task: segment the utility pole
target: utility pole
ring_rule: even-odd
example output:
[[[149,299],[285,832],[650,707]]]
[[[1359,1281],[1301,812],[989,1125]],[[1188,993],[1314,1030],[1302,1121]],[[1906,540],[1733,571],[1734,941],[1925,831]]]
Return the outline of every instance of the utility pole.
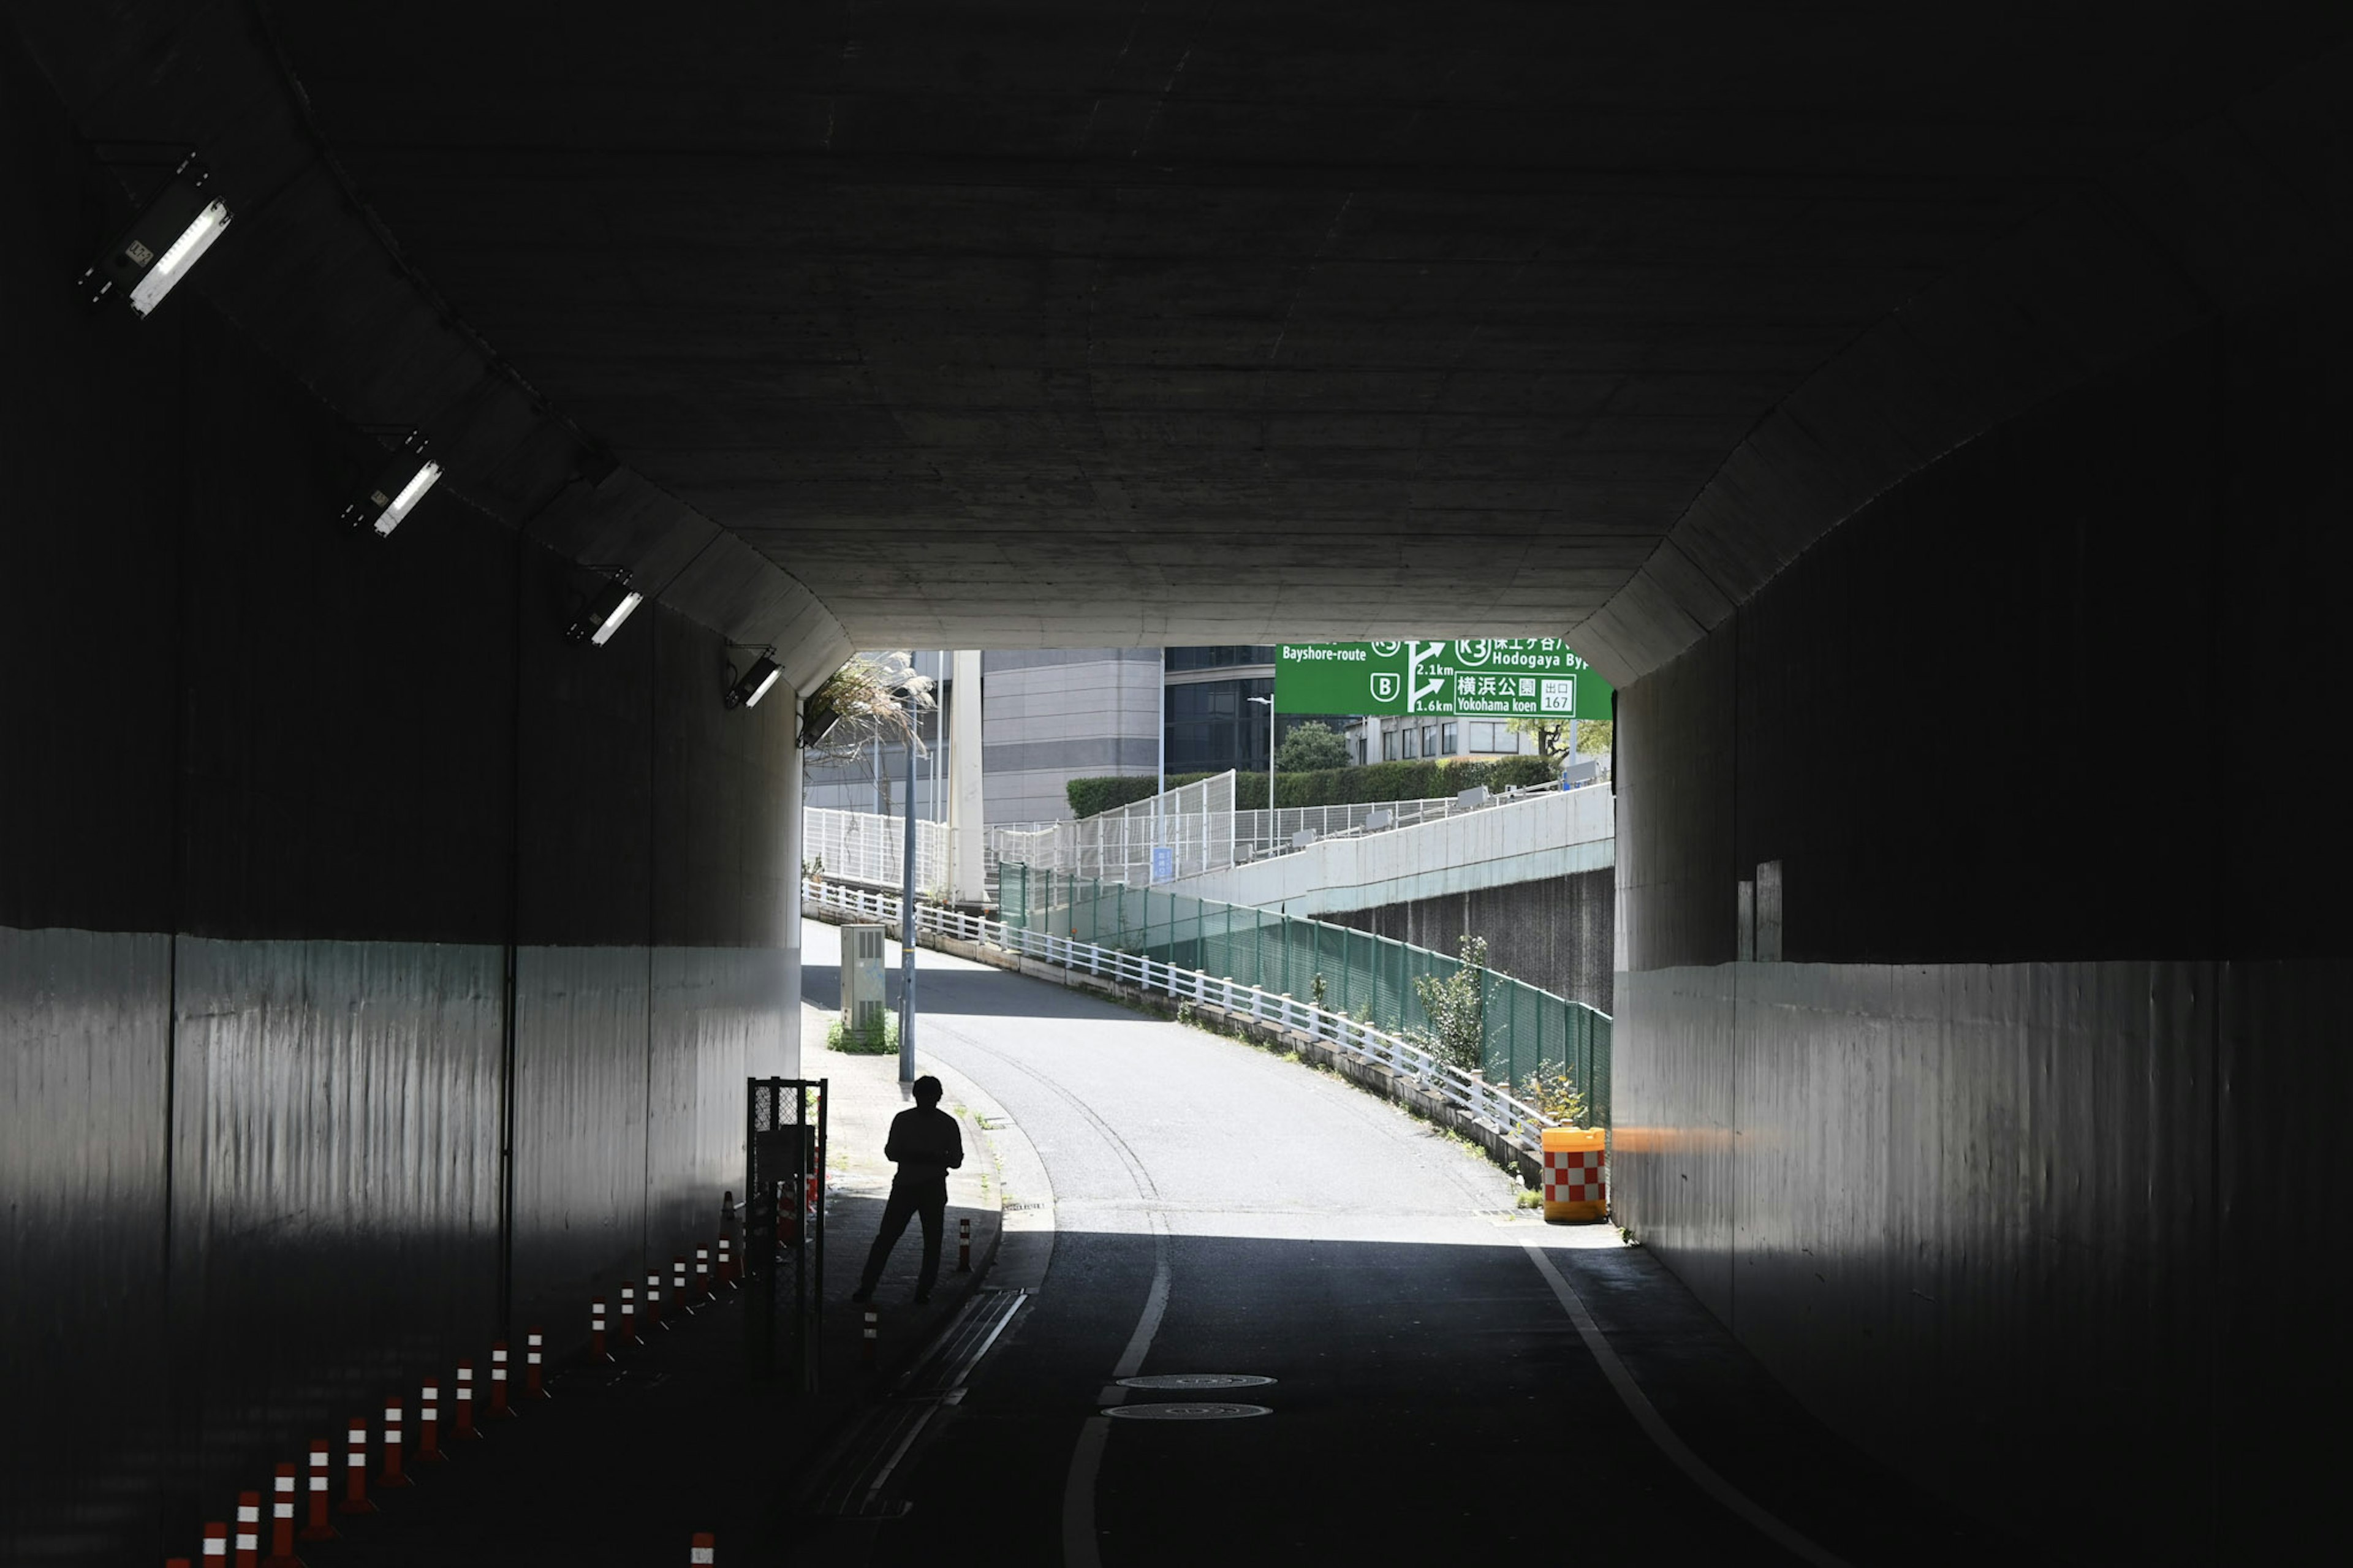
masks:
[[[900,1079],[903,1093],[910,1092],[915,1077],[914,1033],[915,1013],[915,958],[917,922],[915,780],[917,741],[920,721],[912,689],[904,693],[908,706],[906,784],[903,818],[902,925],[902,1010],[900,1041]]]

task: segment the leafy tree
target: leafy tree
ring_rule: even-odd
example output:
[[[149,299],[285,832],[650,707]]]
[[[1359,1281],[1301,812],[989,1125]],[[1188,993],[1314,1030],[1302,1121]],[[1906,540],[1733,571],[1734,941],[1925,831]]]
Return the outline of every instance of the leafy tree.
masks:
[[[1407,1030],[1407,1037],[1424,1049],[1473,1075],[1482,1071],[1485,1037],[1483,998],[1488,945],[1484,938],[1463,934],[1459,942],[1460,967],[1444,975],[1416,977],[1415,988],[1430,1026]]]
[[[1566,748],[1567,720],[1515,717],[1507,721],[1507,727],[1514,733],[1529,737],[1535,741],[1539,759],[1550,761],[1562,755]]]
[[[1325,725],[1313,721],[1293,726],[1284,734],[1277,756],[1278,773],[1301,773],[1339,768],[1349,765],[1351,760],[1345,742]]]
[[[800,745],[809,752],[811,762],[845,761],[858,756],[870,745],[919,742],[914,716],[936,707],[930,679],[914,673],[910,654],[903,650],[877,655],[860,653],[852,657],[804,702]]]
[[[1552,718],[1516,717],[1506,721],[1513,732],[1531,737],[1536,742],[1538,758],[1547,761],[1565,760],[1569,720]],[[1615,724],[1611,721],[1582,720],[1577,721],[1577,751],[1579,756],[1598,756],[1610,752]]]

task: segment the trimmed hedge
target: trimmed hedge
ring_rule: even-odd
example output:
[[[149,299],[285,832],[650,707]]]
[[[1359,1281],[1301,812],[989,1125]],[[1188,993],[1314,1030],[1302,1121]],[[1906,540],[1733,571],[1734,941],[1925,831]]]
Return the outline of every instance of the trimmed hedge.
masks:
[[[1377,803],[1448,797],[1481,784],[1495,791],[1547,784],[1558,778],[1558,763],[1525,755],[1482,761],[1434,760],[1392,762],[1289,774],[1277,773],[1278,804],[1283,807]],[[1082,818],[1148,798],[1155,792],[1152,776],[1073,778],[1066,788],[1075,816]],[[1239,809],[1263,809],[1266,804],[1266,774],[1253,770],[1236,774],[1236,805]],[[1171,789],[1214,774],[1188,774],[1170,777]]]

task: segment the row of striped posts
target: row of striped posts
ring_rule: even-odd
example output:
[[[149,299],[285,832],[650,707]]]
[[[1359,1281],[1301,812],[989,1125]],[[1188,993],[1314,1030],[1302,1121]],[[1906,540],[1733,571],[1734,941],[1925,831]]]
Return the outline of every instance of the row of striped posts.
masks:
[[[299,1467],[284,1463],[274,1468],[270,1553],[260,1555],[260,1492],[239,1493],[233,1535],[227,1521],[204,1524],[200,1562],[209,1568],[304,1568],[295,1545],[337,1539],[331,1514],[363,1515],[379,1511],[370,1496],[368,1422],[354,1416],[346,1430],[343,1498],[332,1502],[333,1445],[322,1437],[310,1445],[307,1517],[297,1526]],[[419,1388],[417,1452],[407,1453],[406,1405],[396,1399],[384,1407],[381,1465],[374,1484],[378,1489],[412,1487],[409,1466],[443,1463],[438,1380],[428,1379]],[[716,1289],[736,1289],[737,1266],[729,1237],[717,1238],[715,1276],[711,1247],[696,1247],[691,1270],[684,1254],[673,1258],[673,1300],[688,1316],[712,1301]],[[453,1441],[478,1440],[483,1436],[476,1426],[474,1364],[466,1361],[456,1367]],[[501,1340],[491,1350],[488,1420],[514,1418],[509,1396],[509,1344]],[[527,1331],[520,1399],[546,1401],[543,1331],[536,1325]],[[610,1363],[605,1298],[591,1301],[591,1361]],[[661,1274],[656,1269],[645,1279],[645,1331],[667,1331],[661,1318]],[[637,1325],[635,1287],[621,1287],[620,1343],[643,1345]],[[689,1563],[706,1564],[715,1562],[713,1535],[700,1531],[692,1536]],[[190,1558],[167,1558],[167,1568],[192,1568]]]

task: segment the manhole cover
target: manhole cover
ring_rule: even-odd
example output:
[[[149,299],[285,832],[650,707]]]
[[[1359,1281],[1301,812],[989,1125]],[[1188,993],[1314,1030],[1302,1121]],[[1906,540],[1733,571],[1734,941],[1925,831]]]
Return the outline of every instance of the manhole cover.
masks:
[[[1270,1407],[1256,1405],[1231,1403],[1160,1403],[1106,1407],[1104,1414],[1110,1416],[1129,1419],[1172,1421],[1210,1421],[1261,1416],[1273,1414]]]
[[[1250,1374],[1164,1374],[1117,1379],[1118,1385],[1130,1388],[1157,1390],[1214,1390],[1269,1385],[1276,1381],[1272,1378]]]

